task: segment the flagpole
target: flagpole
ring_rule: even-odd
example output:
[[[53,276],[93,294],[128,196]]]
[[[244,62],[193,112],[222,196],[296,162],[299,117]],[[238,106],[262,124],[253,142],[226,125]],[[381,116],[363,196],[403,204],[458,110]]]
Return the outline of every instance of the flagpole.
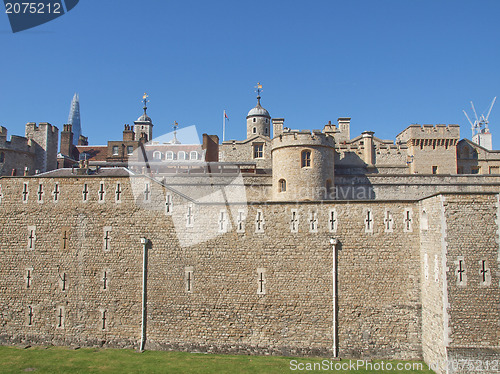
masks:
[[[222,140],[224,143],[225,139],[225,128],[226,112],[224,109],[223,118],[223,129]]]

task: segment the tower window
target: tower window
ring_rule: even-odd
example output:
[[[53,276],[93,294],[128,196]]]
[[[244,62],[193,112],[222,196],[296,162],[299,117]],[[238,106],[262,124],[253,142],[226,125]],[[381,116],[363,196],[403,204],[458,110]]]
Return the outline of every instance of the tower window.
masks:
[[[256,118],[253,118],[253,122],[255,123],[256,122]]]
[[[301,167],[310,167],[311,165],[311,151],[307,150],[303,150],[301,154]]]
[[[254,158],[263,158],[263,144],[255,144],[254,147]]]
[[[119,154],[119,147],[117,146],[113,146],[112,149],[112,155],[114,155],[114,156]]]
[[[0,152],[0,163],[3,163],[5,160],[5,156],[4,152]]]
[[[432,166],[432,174],[437,174],[438,170],[438,166]]]
[[[286,190],[286,180],[284,179],[280,179],[278,184],[279,188],[279,192],[285,192]]]
[[[268,134],[268,129],[266,126],[265,130],[265,134]]]
[[[266,124],[269,123],[269,120],[267,119],[265,120]]]
[[[256,127],[253,127],[252,131],[255,135],[256,131]]]

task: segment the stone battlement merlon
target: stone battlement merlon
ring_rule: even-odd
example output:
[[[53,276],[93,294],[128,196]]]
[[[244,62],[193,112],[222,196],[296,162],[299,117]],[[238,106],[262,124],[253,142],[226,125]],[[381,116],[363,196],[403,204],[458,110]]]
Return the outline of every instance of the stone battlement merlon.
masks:
[[[11,150],[9,151],[25,152],[29,152],[27,153],[33,152],[31,140],[21,136],[12,135],[10,140],[6,141],[6,136],[0,136],[0,149]]]
[[[37,131],[46,130],[51,132],[54,133],[58,131],[57,127],[47,122],[40,122],[38,125],[34,122],[28,122],[26,125],[26,132],[28,132],[28,130],[33,131]]]

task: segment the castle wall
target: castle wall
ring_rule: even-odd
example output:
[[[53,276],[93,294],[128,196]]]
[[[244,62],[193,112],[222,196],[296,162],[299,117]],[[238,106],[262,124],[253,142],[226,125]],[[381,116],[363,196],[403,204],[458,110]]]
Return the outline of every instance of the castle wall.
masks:
[[[171,193],[152,182],[152,201],[144,203],[140,188],[149,180],[137,178],[135,185],[128,185],[129,178],[114,178],[95,175],[63,178],[4,178],[0,180],[3,196],[0,203],[2,267],[0,294],[4,324],[0,338],[3,343],[24,343],[129,347],[137,347],[140,337],[142,257],[141,236],[152,240],[149,251],[147,348],[292,355],[332,355],[332,255],[330,236],[338,237],[340,244],[338,258],[339,352],[342,356],[369,357],[420,358],[420,318],[418,230],[407,231],[403,229],[404,210],[416,206],[411,202],[352,203],[252,204],[247,207],[244,232],[218,233],[218,215],[225,205],[192,205],[194,227],[186,227],[188,201],[173,193],[173,215],[165,214],[165,193]],[[389,209],[394,217],[394,230],[385,232],[383,218]],[[258,269],[265,273],[265,293],[259,293]],[[291,230],[292,209],[297,209],[297,233]],[[192,270],[192,292],[186,292],[186,275]],[[375,224],[367,232],[365,222],[368,209]],[[28,183],[28,202],[22,202],[23,183]],[[115,201],[117,182],[122,186],[121,203]],[[85,182],[89,192],[89,202],[81,201]],[[98,201],[101,182],[106,193],[103,202]],[[40,203],[37,192],[41,182],[45,192]],[[56,181],[60,192],[58,202],[53,201]],[[29,249],[30,232],[34,228],[34,248]],[[110,249],[104,249],[106,230],[110,239]],[[333,208],[335,212],[335,227],[329,227]],[[259,214],[262,219],[262,233],[256,228]],[[103,288],[104,271],[107,279],[107,289]],[[195,240],[192,246],[183,246],[188,240]],[[32,306],[32,324],[28,325],[30,310]],[[65,231],[67,235],[67,247],[63,248]],[[31,284],[27,289],[28,269]],[[62,309],[62,327],[58,325]],[[106,318],[103,330],[103,311]]]
[[[420,276],[422,288],[421,292],[422,312],[422,349],[425,362],[430,363],[443,363],[447,360],[445,336],[447,336],[448,322],[448,316],[446,307],[448,298],[442,293],[445,288],[443,276],[443,256],[447,248],[446,243],[446,222],[443,215],[442,196],[435,196],[422,201],[419,208],[420,222]],[[421,216],[426,215],[427,220]]]
[[[7,141],[7,130],[4,126],[0,126],[0,175],[6,175],[4,176],[12,175],[13,169],[17,175],[22,175],[26,166],[32,174],[33,173],[34,157],[34,152],[28,139],[18,136],[12,135],[10,141]]]
[[[447,228],[447,253],[446,266],[447,290],[449,310],[448,335],[449,339],[448,362],[472,360],[456,371],[462,373],[475,373],[483,371],[491,373],[500,373],[500,310],[499,306],[500,292],[499,210],[498,194],[480,195],[446,195],[444,201],[444,212]]]
[[[17,343],[122,347],[137,347],[140,340],[142,261],[141,237],[149,238],[148,260],[147,349],[176,349],[194,351],[296,355],[332,355],[333,336],[333,249],[329,238],[338,238],[338,345],[340,357],[423,359],[430,364],[453,358],[498,358],[499,285],[498,270],[498,194],[440,195],[419,201],[356,201],[246,204],[232,196],[228,204],[197,196],[198,204],[188,196],[201,188],[179,192],[174,187],[167,188],[146,177],[74,176],[53,178],[48,175],[36,177],[1,178],[0,220],[3,224],[0,231],[1,255],[0,301],[3,325],[0,341],[5,344]],[[457,285],[457,259],[465,260],[467,284]],[[479,261],[485,260],[490,274],[485,284],[480,283]],[[25,182],[28,197],[23,201]],[[82,198],[88,190],[88,201]]]
[[[475,373],[483,371],[491,373],[499,373],[498,361],[500,357],[499,335],[500,331],[498,324],[500,317],[498,302],[500,298],[500,289],[498,269],[498,194],[447,194],[429,198],[422,201],[420,206],[421,224],[420,242],[421,246],[422,312],[422,343],[424,360],[438,373],[454,372],[459,373]],[[482,269],[487,270],[483,279]],[[486,265],[483,269],[482,261],[486,261]],[[427,218],[421,218],[425,214]]]
[[[442,192],[460,192],[464,193],[475,192],[500,192],[500,177],[497,175],[478,175],[474,176],[452,175],[435,175],[395,174],[337,175],[335,177],[335,195],[338,200],[364,200],[368,199],[385,200],[391,199],[414,200],[421,199]]]

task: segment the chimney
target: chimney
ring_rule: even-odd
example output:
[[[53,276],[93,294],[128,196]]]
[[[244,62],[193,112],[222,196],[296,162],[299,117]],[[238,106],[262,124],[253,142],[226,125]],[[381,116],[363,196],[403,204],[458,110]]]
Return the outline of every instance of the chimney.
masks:
[[[363,158],[365,163],[369,166],[373,166],[374,162],[374,147],[373,136],[374,132],[368,131],[366,131],[362,133],[363,143]]]
[[[63,155],[71,157],[72,156],[73,146],[73,140],[72,125],[68,124],[64,124],[63,127],[63,131],[61,132],[61,136],[60,153]]]
[[[217,135],[211,135],[203,134],[203,140],[202,149],[205,150],[205,160],[203,161],[210,162],[218,162],[219,160],[219,139]]]
[[[273,120],[272,118],[273,130],[273,137],[276,137],[282,134],[283,133],[284,119],[285,118],[274,118]]]
[[[339,130],[342,135],[342,139],[345,140],[350,140],[350,122],[351,118],[347,117],[340,117],[342,118],[338,118],[338,124]]]
[[[134,141],[134,133],[130,125],[126,124],[124,125],[123,136],[123,141]]]

